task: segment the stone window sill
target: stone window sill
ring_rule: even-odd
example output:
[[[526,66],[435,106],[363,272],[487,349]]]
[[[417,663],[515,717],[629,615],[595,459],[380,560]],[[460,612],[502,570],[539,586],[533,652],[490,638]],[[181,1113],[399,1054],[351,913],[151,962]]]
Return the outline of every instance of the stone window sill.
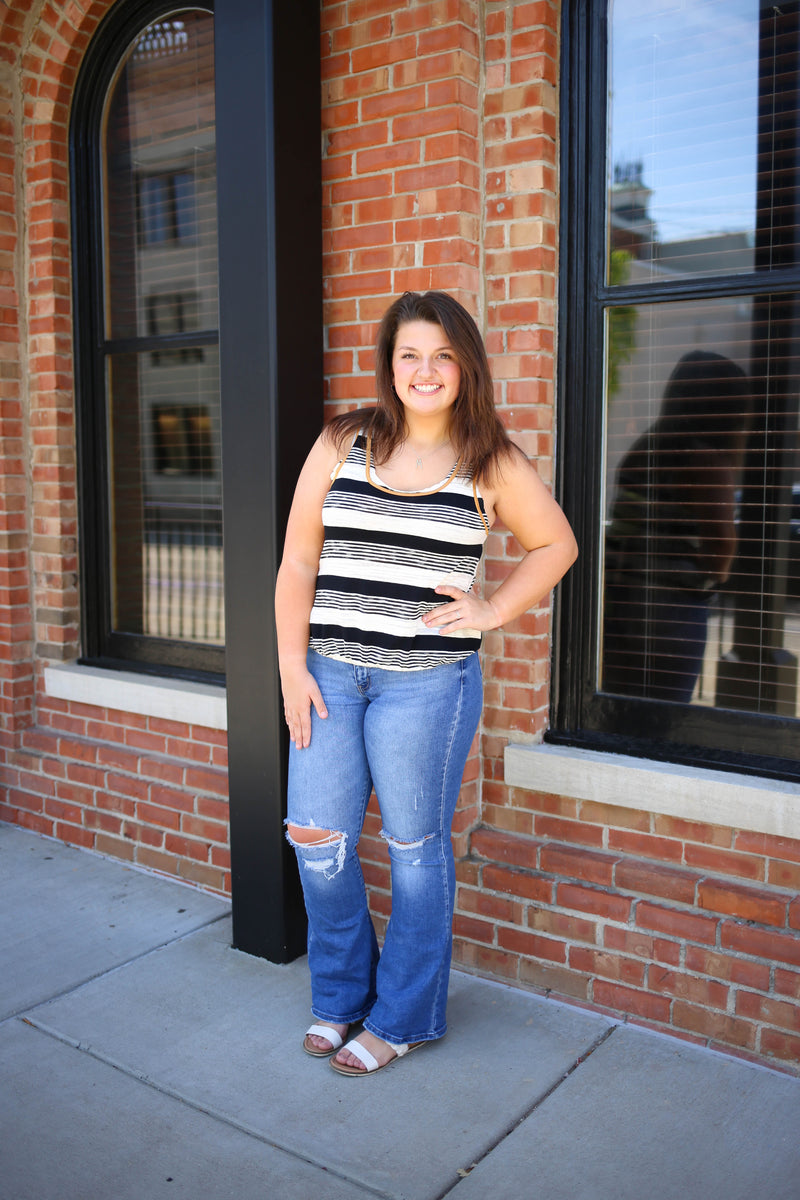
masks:
[[[800,786],[789,782],[672,764],[563,746],[509,744],[505,750],[505,783],[509,786],[585,800],[785,838],[800,839]]]
[[[85,666],[74,663],[44,668],[45,693],[52,698],[168,720],[219,730],[227,729],[226,693],[224,688],[212,685]]]

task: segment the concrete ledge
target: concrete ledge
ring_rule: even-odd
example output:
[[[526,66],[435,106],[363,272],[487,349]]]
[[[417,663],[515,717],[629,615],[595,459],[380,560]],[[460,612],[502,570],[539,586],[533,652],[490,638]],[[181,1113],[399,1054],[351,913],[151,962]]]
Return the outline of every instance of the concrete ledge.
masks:
[[[800,840],[800,784],[697,768],[563,746],[509,744],[505,751],[505,781],[507,785],[686,819]]]
[[[227,729],[226,690],[212,685],[84,666],[75,663],[45,668],[44,675],[46,695],[62,700],[72,701],[219,730]]]

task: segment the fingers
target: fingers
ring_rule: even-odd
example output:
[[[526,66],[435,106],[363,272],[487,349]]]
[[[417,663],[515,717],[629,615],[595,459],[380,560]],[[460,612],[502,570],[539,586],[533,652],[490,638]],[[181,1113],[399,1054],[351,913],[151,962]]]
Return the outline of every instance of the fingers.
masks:
[[[436,629],[443,634],[447,634],[458,629],[476,628],[478,602],[461,592],[460,599],[455,599],[450,603],[432,610],[423,616],[423,622],[429,628]]]
[[[445,636],[462,628],[466,628],[463,617],[458,614],[453,614],[453,618],[446,618],[443,623],[437,626],[439,633]]]
[[[311,701],[319,717],[323,719],[327,718],[328,712],[319,688],[315,685],[311,692]]]
[[[463,620],[468,612],[469,602],[472,598],[462,590],[452,585],[443,584],[436,587],[435,592],[439,595],[452,597],[452,603],[444,604],[428,613],[423,618],[424,623],[429,627],[439,628],[441,632],[445,632],[450,627],[457,627],[458,623]]]
[[[490,601],[483,600],[475,595],[447,585],[441,585],[435,589],[436,593],[452,596],[452,601],[434,609],[425,614],[422,619],[425,626],[444,635],[463,630],[486,631],[496,627],[499,623],[494,609]]]
[[[310,682],[306,691],[296,699],[285,697],[284,711],[290,739],[299,750],[310,746],[312,725],[311,718],[312,705],[320,719],[327,719],[328,712],[320,691],[313,677],[309,676]]]
[[[311,732],[310,703],[304,712],[301,708],[293,709],[285,708],[285,716],[290,739],[298,749],[306,748],[310,743]]]

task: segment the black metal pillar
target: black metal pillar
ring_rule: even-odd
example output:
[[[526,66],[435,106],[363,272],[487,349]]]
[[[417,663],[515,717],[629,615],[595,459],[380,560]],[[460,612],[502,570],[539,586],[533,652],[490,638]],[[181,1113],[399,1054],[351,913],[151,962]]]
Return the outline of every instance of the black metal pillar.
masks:
[[[322,421],[322,318],[319,0],[216,0],[215,21],[219,222],[221,386],[226,614],[226,655],[234,946],[276,962],[287,962],[305,950],[305,920],[294,858],[283,836],[287,744],[280,696],[273,616],[273,590],[295,478]]]

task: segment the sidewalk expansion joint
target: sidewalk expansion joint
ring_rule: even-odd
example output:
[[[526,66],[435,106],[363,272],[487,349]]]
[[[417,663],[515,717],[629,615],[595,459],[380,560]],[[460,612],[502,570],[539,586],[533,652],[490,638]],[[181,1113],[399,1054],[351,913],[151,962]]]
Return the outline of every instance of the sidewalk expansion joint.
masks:
[[[207,929],[222,921],[230,920],[230,912],[223,912],[217,916],[199,923],[195,926],[174,937],[149,947],[107,968],[103,968],[68,986],[61,991],[52,994],[41,1000],[22,1006],[18,1009],[7,1013],[0,1019],[0,1028],[7,1021],[23,1018],[29,1013],[33,1013],[53,1002],[74,994],[98,980],[109,977],[133,964],[141,961]]]
[[[459,1178],[436,1196],[432,1200],[442,1200],[456,1192],[458,1185],[484,1160],[490,1155],[518,1128],[546,1103],[549,1099],[582,1064],[604,1044],[620,1026],[615,1023],[601,1033],[584,1053],[577,1057],[569,1067],[542,1095],[538,1097],[500,1133],[488,1147],[466,1168],[459,1170]]]
[[[366,1197],[373,1197],[377,1200],[397,1200],[393,1194],[353,1179],[348,1175],[335,1169],[325,1162],[308,1155],[300,1154],[269,1137],[262,1131],[234,1118],[210,1105],[202,1104],[176,1089],[170,1087],[94,1048],[91,1044],[71,1037],[27,1015],[17,1018],[43,1035],[88,1056],[94,1060],[119,1072],[126,1077],[194,1111],[241,1133],[297,1162],[302,1162],[330,1176],[350,1185]]]

